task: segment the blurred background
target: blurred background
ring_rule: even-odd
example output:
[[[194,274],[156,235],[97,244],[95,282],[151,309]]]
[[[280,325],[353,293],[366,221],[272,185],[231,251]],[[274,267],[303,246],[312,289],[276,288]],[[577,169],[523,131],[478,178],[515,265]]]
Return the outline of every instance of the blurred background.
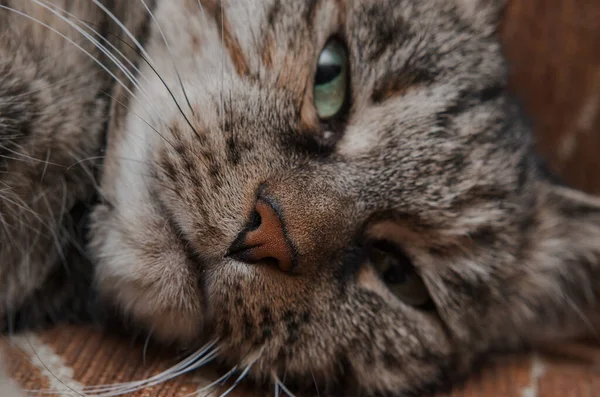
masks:
[[[545,156],[553,170],[572,186],[600,196],[600,0],[510,0],[501,28],[501,33],[505,46],[505,52],[511,63],[512,70],[511,87],[522,100],[534,123],[540,153]]]

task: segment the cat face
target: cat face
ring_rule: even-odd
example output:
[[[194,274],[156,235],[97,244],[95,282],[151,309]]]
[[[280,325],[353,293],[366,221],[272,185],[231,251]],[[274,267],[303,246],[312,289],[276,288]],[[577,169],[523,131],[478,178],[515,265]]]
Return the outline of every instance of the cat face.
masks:
[[[363,1],[340,0],[298,1],[175,1],[158,2],[146,47],[148,65],[143,65],[126,106],[115,103],[103,183],[105,202],[94,211],[93,250],[99,261],[95,279],[102,294],[159,339],[194,345],[218,338],[220,359],[231,365],[250,366],[249,375],[260,382],[280,377],[301,389],[312,386],[345,394],[390,395],[423,390],[464,372],[475,357],[490,348],[513,346],[526,340],[539,324],[564,321],[546,310],[558,301],[560,264],[583,257],[593,235],[577,232],[579,223],[596,209],[595,201],[546,183],[532,154],[530,134],[505,92],[506,70],[494,32],[496,5],[483,0]],[[578,234],[578,250],[563,251],[565,237]],[[563,221],[565,207],[587,209]],[[561,223],[561,236],[555,235],[555,223]],[[574,292],[573,302],[584,299]]]

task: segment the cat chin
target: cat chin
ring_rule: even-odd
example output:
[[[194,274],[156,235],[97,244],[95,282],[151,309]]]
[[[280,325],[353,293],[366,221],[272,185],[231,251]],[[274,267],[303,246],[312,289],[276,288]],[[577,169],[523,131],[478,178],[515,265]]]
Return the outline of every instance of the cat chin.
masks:
[[[198,279],[200,275],[196,264],[192,263],[186,254],[185,249],[174,233],[163,228],[154,228],[134,218],[124,222],[125,216],[119,215],[113,207],[100,205],[94,210],[93,237],[90,242],[90,247],[100,260],[96,263],[94,277],[95,289],[106,306],[112,307],[134,326],[142,328],[158,341],[186,345],[196,343],[203,330],[205,317],[203,293]],[[152,214],[145,213],[141,218],[145,220],[152,219]]]
[[[106,276],[96,280],[96,287],[105,306],[115,308],[123,319],[134,326],[140,328],[158,342],[170,345],[177,345],[185,348],[202,343],[202,336],[206,334],[206,315],[201,292],[195,288],[190,288],[189,283],[182,284],[165,278],[162,282],[151,284],[146,284],[142,277],[131,280],[126,280],[117,275]]]
[[[184,297],[181,294],[179,302],[169,298],[170,290],[177,289],[186,289],[176,285],[160,285],[144,286],[141,282],[123,280],[123,279],[108,277],[97,283],[97,288],[103,301],[109,306],[116,307],[118,312],[122,313],[123,318],[132,322],[134,326],[141,328],[157,341],[166,344],[173,344],[184,346],[197,345],[205,327],[205,316],[202,301],[190,296]]]

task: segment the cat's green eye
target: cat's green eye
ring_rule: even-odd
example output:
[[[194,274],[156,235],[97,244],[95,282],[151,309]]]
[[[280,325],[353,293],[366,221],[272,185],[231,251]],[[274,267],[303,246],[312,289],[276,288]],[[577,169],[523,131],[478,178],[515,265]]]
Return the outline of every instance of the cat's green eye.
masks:
[[[321,119],[329,119],[336,116],[343,108],[347,97],[348,71],[348,58],[346,50],[342,43],[336,40],[331,40],[322,51],[318,60],[313,89],[314,104],[318,114]]]
[[[383,280],[394,295],[407,304],[417,307],[425,307],[430,303],[431,299],[428,291],[424,283],[417,273],[406,255],[395,249],[389,249],[390,245],[386,243],[375,246],[371,251],[371,261]]]

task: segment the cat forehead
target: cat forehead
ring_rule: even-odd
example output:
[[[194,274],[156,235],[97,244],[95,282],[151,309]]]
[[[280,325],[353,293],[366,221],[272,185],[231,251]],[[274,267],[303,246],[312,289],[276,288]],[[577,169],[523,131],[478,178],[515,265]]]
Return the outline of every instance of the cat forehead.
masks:
[[[466,6],[488,0],[313,0],[307,1],[263,0],[182,0],[189,6],[180,23],[189,25],[188,31],[198,33],[200,45],[189,44],[183,51],[196,59],[189,64],[190,76],[208,88],[217,102],[225,92],[228,98],[228,109],[246,115],[253,109],[270,109],[269,114],[295,119],[300,115],[305,116],[303,104],[310,103],[310,89],[319,53],[329,38],[338,37],[348,46],[350,63],[353,108],[340,151],[354,155],[370,149],[377,142],[384,145],[385,137],[392,139],[406,129],[424,128],[424,120],[448,107],[458,96],[482,89],[481,84],[486,85],[503,80],[504,68],[498,44],[481,25],[474,23],[476,10]],[[205,106],[207,96],[200,93],[197,101]],[[190,41],[177,28],[181,43]],[[211,124],[205,111],[205,125]],[[265,114],[259,112],[256,116],[264,120]]]
[[[444,18],[449,12],[456,11],[462,16],[469,16],[468,8],[463,3],[475,3],[483,0],[422,0],[418,2],[409,0],[328,0],[287,1],[283,0],[231,0],[222,2],[211,0],[188,0],[192,2],[198,1],[203,10],[217,20],[218,24],[228,25],[240,40],[255,44],[259,41],[257,35],[273,32],[285,34],[289,45],[300,42],[307,30],[312,35],[333,30],[342,30],[345,24],[352,24],[352,28],[358,30],[366,27],[366,32],[373,31],[373,27],[389,28],[389,22],[398,22],[397,28],[405,28],[412,24],[426,24],[435,20],[438,24],[427,28],[442,30],[448,28],[448,24],[457,24],[457,18]]]
[[[312,0],[308,1],[258,0],[233,0],[227,1],[205,0],[186,0],[190,8],[208,22],[205,27],[213,28],[216,35],[220,36],[222,45],[226,48],[237,72],[244,77],[251,74],[258,77],[263,71],[303,65],[317,56],[319,51],[332,36],[339,37],[353,47],[349,55],[359,62],[371,63],[383,55],[392,56],[417,41],[422,49],[430,52],[445,53],[456,50],[457,42],[466,50],[465,44],[478,42],[488,30],[475,23],[473,7],[467,5],[485,0],[422,0],[417,2],[406,0]],[[388,64],[397,60],[391,59]]]

